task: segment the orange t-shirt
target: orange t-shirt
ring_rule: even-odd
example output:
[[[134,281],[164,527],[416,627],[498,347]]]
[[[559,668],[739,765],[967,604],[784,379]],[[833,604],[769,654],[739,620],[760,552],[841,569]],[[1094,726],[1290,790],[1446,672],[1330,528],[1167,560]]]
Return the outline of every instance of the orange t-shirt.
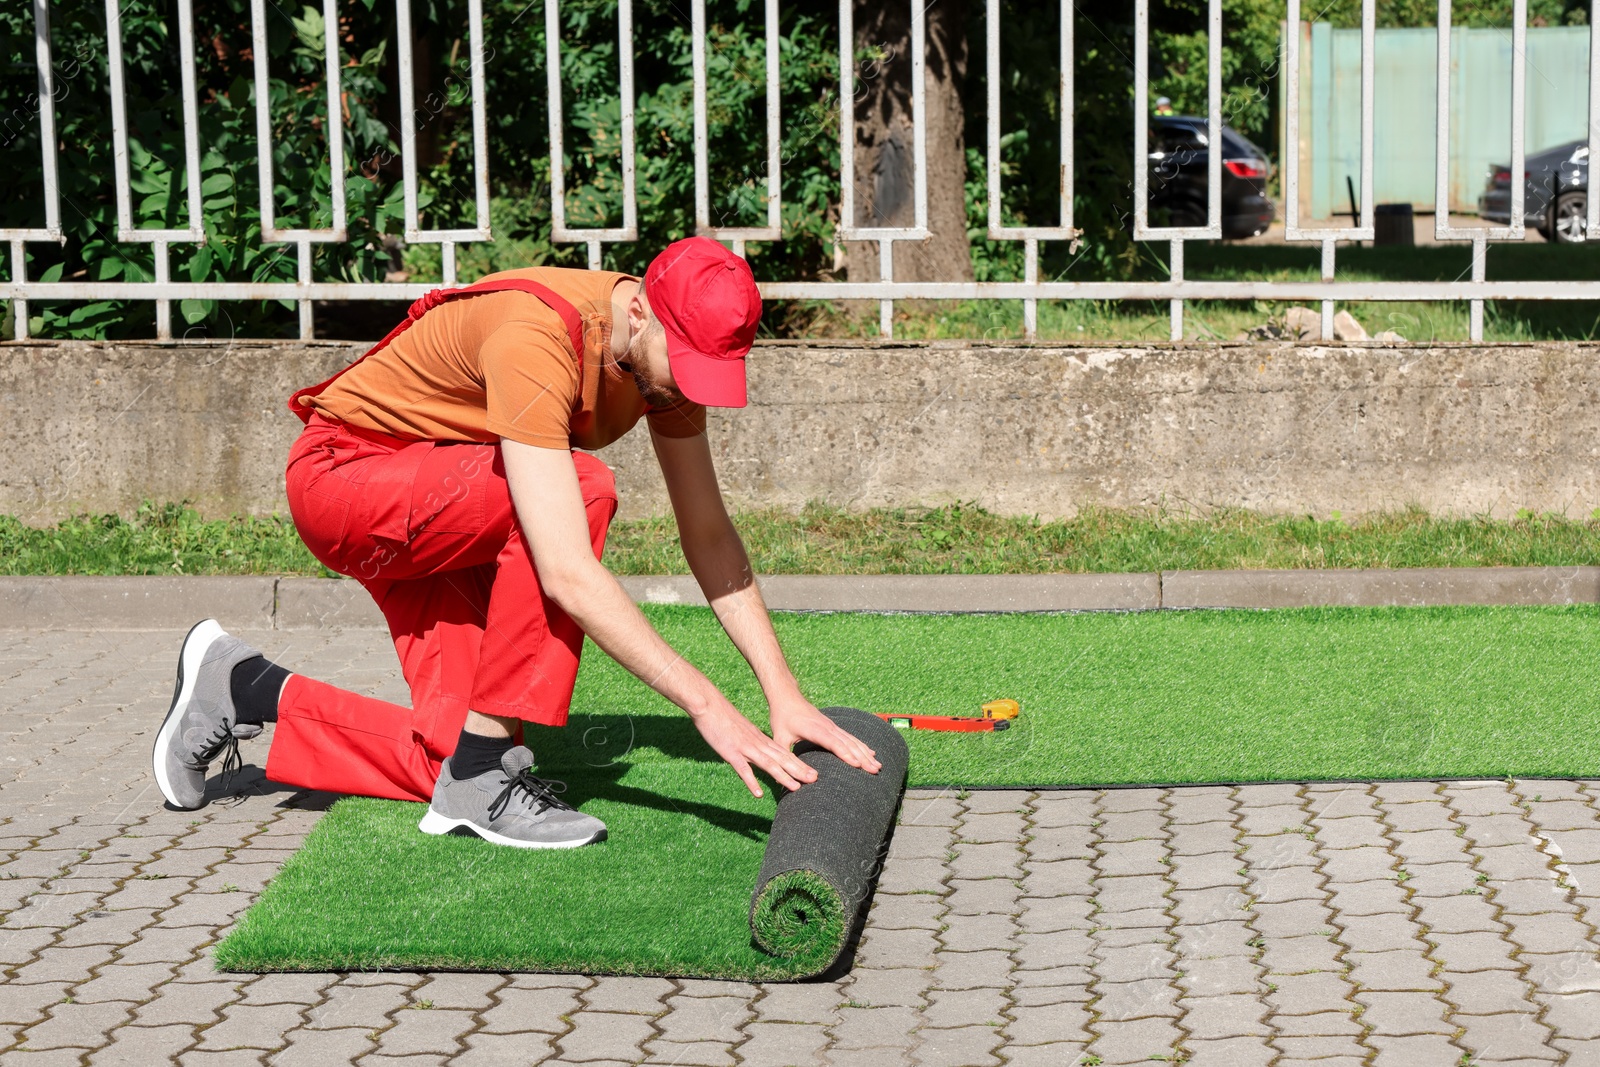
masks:
[[[705,431],[705,408],[688,402],[661,409],[649,408],[631,376],[608,362],[612,332],[611,294],[617,284],[632,277],[619,273],[557,268],[528,268],[488,275],[483,281],[516,277],[540,282],[571,302],[583,319],[585,351],[576,355],[560,315],[529,293],[508,291],[467,295],[434,307],[386,347],[364,358],[307,402],[310,407],[340,422],[408,439],[493,442],[502,437],[538,447],[599,449],[615,441],[646,416],[655,432],[667,437],[690,437]]]

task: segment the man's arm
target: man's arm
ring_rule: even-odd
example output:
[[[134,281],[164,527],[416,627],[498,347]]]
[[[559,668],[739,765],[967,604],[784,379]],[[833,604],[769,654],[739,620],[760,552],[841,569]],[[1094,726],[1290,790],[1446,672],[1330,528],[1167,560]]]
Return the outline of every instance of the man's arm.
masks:
[[[687,562],[725,630],[755,672],[769,704],[773,739],[787,750],[798,740],[808,740],[830,751],[848,764],[876,773],[880,766],[871,748],[826,718],[803,695],[783,656],[741,540],[723,504],[707,440],[704,434],[686,438],[668,438],[652,433],[652,440],[663,473]]]
[[[751,765],[762,769],[787,790],[815,780],[816,772],[749,722],[704,675],[681,657],[658,635],[612,575],[595,559],[576,470],[569,450],[536,447],[502,438],[502,449],[511,497],[535,563],[542,590],[569,614],[598,646],[640,679],[687,712],[709,745],[734,768],[755,796],[763,795]]]

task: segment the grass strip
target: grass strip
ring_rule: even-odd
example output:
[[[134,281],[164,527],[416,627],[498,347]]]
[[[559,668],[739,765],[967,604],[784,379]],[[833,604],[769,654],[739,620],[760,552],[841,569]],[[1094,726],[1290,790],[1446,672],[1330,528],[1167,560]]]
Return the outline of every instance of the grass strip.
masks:
[[[1437,516],[1415,509],[1350,519],[1231,510],[1202,515],[1184,511],[1083,509],[1075,518],[1056,521],[997,515],[971,505],[855,511],[813,503],[798,512],[755,509],[735,516],[758,574],[1141,572],[1186,569],[1258,569],[1495,566],[1571,566],[1600,564],[1600,516],[1583,519],[1524,511],[1510,519]],[[63,575],[277,574],[337,577],[312,558],[287,517],[204,519],[188,506],[145,504],[130,521],[114,515],[80,516],[40,530],[0,515],[0,575]],[[674,521],[667,517],[613,524],[604,561],[619,575],[687,573]]]
[[[909,733],[911,786],[1057,786],[1408,778],[1592,777],[1600,773],[1599,608],[1326,609],[1016,616],[781,615],[779,637],[811,699],[883,712],[974,713],[983,699],[1013,696],[1025,710],[1012,729],[996,734]],[[337,803],[216,953],[230,969],[460,968],[775,978],[810,973],[814,960],[773,957],[750,944],[749,908],[773,811],[772,797],[757,801],[709,752],[682,714],[591,648],[566,729],[529,731],[542,772],[569,781],[568,798],[609,823],[610,840],[568,853],[528,853],[415,832],[422,806],[358,799]],[[766,722],[758,685],[705,609],[651,607],[652,622],[757,722]]]

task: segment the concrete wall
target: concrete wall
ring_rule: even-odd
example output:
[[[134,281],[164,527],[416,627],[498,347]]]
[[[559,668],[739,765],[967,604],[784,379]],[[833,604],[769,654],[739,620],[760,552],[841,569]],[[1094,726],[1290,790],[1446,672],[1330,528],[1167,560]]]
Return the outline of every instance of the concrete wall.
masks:
[[[999,512],[1061,516],[1085,504],[1221,506],[1352,515],[1416,503],[1433,511],[1510,513],[1521,507],[1586,515],[1600,504],[1600,344],[1405,347],[1239,344],[1124,348],[944,343],[762,343],[751,356],[751,407],[712,415],[710,433],[726,491],[733,504],[797,506],[812,498],[854,507],[972,500]],[[4,402],[5,460],[0,469],[0,511],[41,524],[78,511],[131,513],[141,499],[192,499],[206,514],[285,512],[281,464],[300,425],[283,405],[292,389],[321,379],[361,352],[361,346],[329,342],[203,344],[0,343],[0,397]],[[660,512],[666,504],[643,432],[600,453],[618,471],[625,517]]]

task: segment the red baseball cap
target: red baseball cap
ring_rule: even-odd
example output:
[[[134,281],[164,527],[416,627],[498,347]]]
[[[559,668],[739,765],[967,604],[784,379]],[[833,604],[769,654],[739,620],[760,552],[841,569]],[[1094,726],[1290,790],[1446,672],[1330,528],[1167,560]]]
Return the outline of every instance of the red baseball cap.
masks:
[[[754,340],[761,311],[759,292],[748,263],[719,243],[698,235],[672,243],[652,261],[644,276],[644,292],[654,314],[664,327],[671,370],[681,392],[691,401],[705,406],[742,407],[747,404],[745,358]]]

